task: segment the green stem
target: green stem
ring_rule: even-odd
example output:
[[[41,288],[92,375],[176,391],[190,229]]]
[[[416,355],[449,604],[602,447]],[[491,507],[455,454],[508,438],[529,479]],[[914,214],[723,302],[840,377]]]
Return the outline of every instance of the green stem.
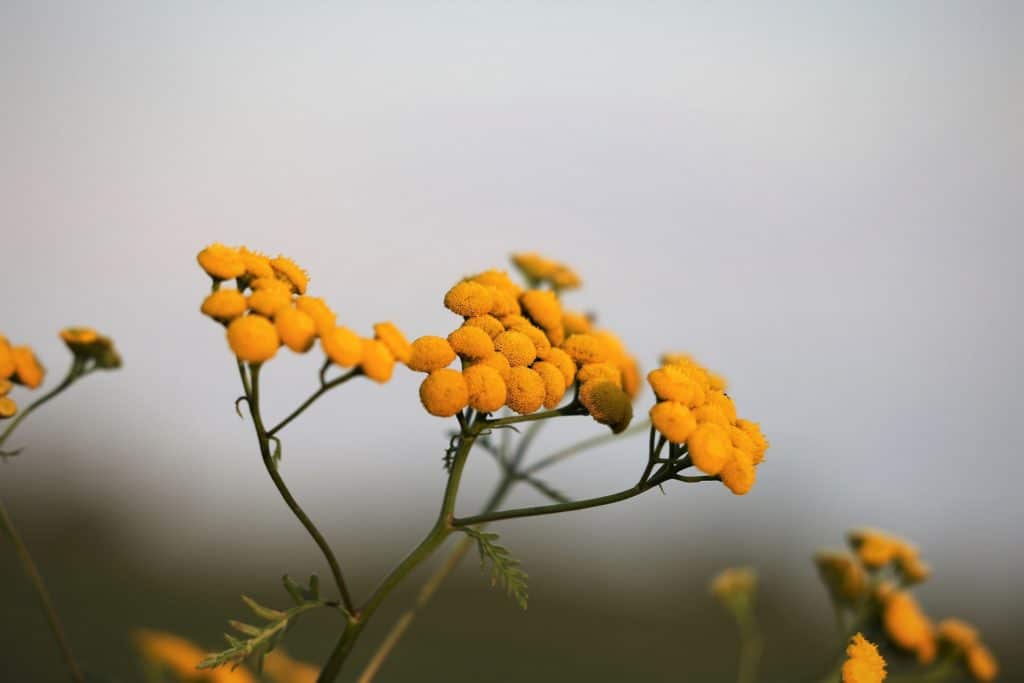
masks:
[[[25,571],[33,585],[40,601],[51,631],[57,643],[70,674],[72,680],[78,683],[84,683],[84,678],[72,653],[49,593],[38,569],[26,546],[18,533],[1,501],[0,504],[0,525],[13,544]]]
[[[0,435],[0,448],[7,439],[21,423],[25,419],[33,412],[59,394],[87,372],[79,360],[75,359],[62,381],[54,388],[31,403],[27,407],[17,414]]]
[[[739,669],[737,679],[738,683],[754,683],[757,678],[757,674],[764,648],[764,642],[754,615],[737,615],[740,632],[741,644]]]
[[[271,429],[266,432],[267,436],[273,436],[300,415],[319,398],[332,389],[343,384],[349,380],[361,374],[361,369],[356,368],[328,382],[322,382],[320,388],[306,399],[303,403],[279,423]]]
[[[641,494],[660,483],[652,481],[651,483],[639,484],[619,492],[603,496],[565,503],[519,508],[455,519],[451,522],[455,528],[459,528],[508,519],[546,515],[578,510],[601,506],[623,501]]]
[[[503,418],[494,419],[485,421],[486,427],[497,427],[522,423],[531,422],[562,416],[585,415],[586,411],[580,403],[574,401],[558,409],[525,415],[519,415]]]
[[[530,475],[573,456],[578,453],[630,435],[640,433],[647,430],[650,425],[650,420],[645,420],[618,434],[608,433],[586,439],[562,449],[542,458],[523,470],[523,474]]]
[[[259,404],[259,373],[260,367],[257,363],[250,366],[251,379],[247,383],[244,364],[240,361],[238,365],[244,386],[248,388],[247,401],[257,435],[262,458],[268,474],[286,503],[320,549],[328,564],[341,597],[341,602],[350,616],[355,610],[354,603],[349,592],[338,561],[326,540],[309,517],[294,498],[277,469],[270,446],[270,434],[264,429]]]

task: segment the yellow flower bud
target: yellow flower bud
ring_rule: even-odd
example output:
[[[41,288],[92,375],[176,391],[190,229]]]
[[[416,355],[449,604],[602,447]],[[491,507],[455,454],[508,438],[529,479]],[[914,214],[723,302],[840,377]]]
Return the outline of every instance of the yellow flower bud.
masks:
[[[274,357],[280,344],[278,334],[273,324],[264,317],[255,314],[237,318],[230,323],[227,329],[227,337],[230,348],[240,360],[251,363],[262,363]]]
[[[559,266],[557,262],[548,259],[535,252],[521,252],[512,254],[511,258],[512,262],[528,280],[537,281],[545,281],[552,276]]]
[[[648,375],[648,381],[656,396],[662,400],[671,400],[679,402],[692,408],[698,407],[705,402],[705,393],[697,381],[677,366],[673,365],[667,365],[652,371]]]
[[[484,315],[471,317],[466,320],[465,325],[479,328],[485,331],[492,340],[499,334],[505,330],[504,325],[496,318],[492,315],[486,314]]]
[[[513,368],[530,365],[535,360],[537,355],[536,348],[530,338],[521,332],[507,330],[497,336],[494,340],[494,348],[506,357]]]
[[[316,326],[313,318],[298,309],[289,307],[279,310],[275,317],[275,327],[282,342],[292,350],[299,353],[304,353],[310,349],[316,336]]]
[[[861,633],[857,633],[852,639],[846,651],[848,659],[844,663],[842,669],[842,683],[881,683],[886,677],[886,662],[879,654],[876,646],[865,639]]]
[[[506,291],[491,287],[487,289],[491,292],[492,298],[492,304],[490,310],[490,314],[500,319],[501,318],[514,315],[518,317],[521,313],[521,307],[515,295]]]
[[[735,423],[737,416],[736,408],[731,398],[720,391],[711,390],[706,393],[706,400],[721,411],[731,423]]]
[[[756,470],[748,453],[732,447],[732,455],[722,468],[719,474],[724,485],[733,493],[737,495],[745,495],[753,486],[756,480]]]
[[[970,648],[966,654],[966,659],[968,670],[974,679],[980,681],[991,681],[995,680],[999,672],[998,664],[993,654],[984,646],[979,644]]]
[[[567,388],[574,384],[577,370],[576,365],[572,359],[566,352],[559,348],[552,347],[550,350],[543,354],[537,354],[540,359],[554,364],[562,374],[565,379],[565,383]]]
[[[748,435],[753,443],[754,449],[752,453],[754,464],[760,463],[763,459],[765,453],[770,444],[766,438],[762,434],[759,423],[740,418],[736,420],[736,426]],[[728,420],[728,418],[719,411],[723,419]]]
[[[503,381],[507,381],[511,367],[507,358],[499,352],[495,351],[484,358],[474,362],[473,365],[483,365],[494,369],[501,377]]]
[[[468,405],[473,408],[484,413],[492,413],[504,406],[507,399],[507,387],[500,373],[492,367],[482,362],[466,368],[463,372],[464,379],[468,390]]]
[[[687,439],[687,446],[690,457],[696,467],[712,476],[720,474],[727,463],[731,460],[733,447],[727,431],[719,425],[707,422],[699,423]]]
[[[13,383],[9,380],[0,378],[0,396],[6,396],[13,388]]]
[[[200,266],[213,278],[217,280],[225,280],[240,277],[245,273],[245,264],[238,250],[219,243],[215,243],[208,246],[198,253],[197,260]]]
[[[579,401],[585,407],[592,418],[597,422],[610,427],[614,433],[620,433],[628,427],[633,415],[632,403],[628,395],[619,386],[611,382],[598,380],[585,383],[579,387]]]
[[[699,423],[714,423],[726,429],[732,425],[726,416],[716,407],[708,403],[704,403],[693,410],[695,416]]]
[[[447,340],[454,352],[461,357],[470,360],[478,360],[486,357],[495,351],[494,343],[489,335],[482,328],[464,325],[450,333]]]
[[[681,444],[685,442],[697,427],[696,419],[688,408],[680,403],[672,401],[661,401],[652,407],[649,414],[654,428],[672,443]]]
[[[544,361],[538,361],[531,366],[533,370],[539,374],[543,380],[545,385],[545,395],[543,406],[548,409],[554,409],[561,401],[566,391],[566,387],[565,380],[560,370],[552,363]]]
[[[330,308],[322,298],[302,295],[295,300],[295,307],[310,316],[316,325],[317,333],[321,335],[331,330],[338,325],[335,312]]]
[[[577,365],[603,362],[609,360],[608,350],[598,337],[591,334],[573,334],[567,338],[561,347]]]
[[[560,302],[554,292],[546,290],[538,290],[534,289],[527,291],[520,295],[519,300],[520,306],[528,317],[541,328],[548,329],[560,327],[562,319],[562,311]]]
[[[579,334],[591,332],[593,324],[589,316],[583,313],[571,311],[563,311],[562,324],[566,332],[570,334]]]
[[[435,336],[424,336],[412,341],[410,356],[407,365],[411,370],[423,372],[430,372],[449,366],[455,359],[456,355],[450,344],[446,339]]]
[[[506,382],[507,386],[507,394],[506,405],[514,411],[520,414],[527,414],[535,412],[542,406],[546,395],[546,388],[543,378],[535,371],[528,367],[513,365],[510,371]]]
[[[472,317],[490,313],[494,299],[493,295],[490,289],[478,283],[470,281],[462,281],[453,286],[446,294],[444,298],[444,305],[453,312],[464,317]]]
[[[980,635],[977,629],[970,624],[962,620],[953,618],[949,618],[944,620],[938,624],[938,635],[944,641],[950,644],[955,648],[962,651],[968,650],[980,642]]]
[[[384,343],[375,339],[361,339],[361,351],[360,366],[364,374],[369,378],[379,383],[385,383],[392,377],[395,360],[394,356]]]
[[[247,302],[250,310],[263,316],[271,319],[278,311],[291,307],[291,295],[289,290],[281,288],[263,288],[255,291],[249,295]]]
[[[850,553],[835,551],[819,551],[814,558],[823,582],[829,590],[833,598],[837,603],[845,605],[855,605],[862,597],[866,589],[867,579],[863,568]]]
[[[263,254],[255,251],[251,251],[242,245],[238,251],[245,267],[245,274],[252,278],[274,278],[274,271],[271,266],[269,258]]]
[[[610,381],[621,387],[622,385],[622,376],[620,371],[617,366],[609,362],[604,362],[600,363],[590,363],[582,365],[577,372],[577,381],[584,383],[595,380]]]
[[[15,368],[13,377],[15,382],[21,384],[30,389],[34,389],[41,385],[45,375],[45,370],[29,346],[17,346],[11,348]]]
[[[467,278],[470,280],[485,286],[492,287],[508,294],[515,299],[519,296],[521,289],[509,276],[507,272],[494,269],[492,269]]]
[[[375,337],[385,345],[397,361],[404,363],[408,362],[411,355],[411,346],[404,335],[397,326],[390,322],[382,322],[374,325]]]
[[[453,369],[442,368],[431,372],[421,384],[419,391],[421,402],[429,414],[440,417],[449,417],[453,416],[467,406],[469,399],[469,393],[466,380],[461,372]]]
[[[335,364],[341,367],[350,368],[359,363],[363,354],[363,347],[361,338],[352,330],[343,326],[339,326],[321,334],[321,346],[326,356]]]
[[[934,659],[936,648],[934,628],[931,622],[921,610],[917,602],[909,592],[897,590],[890,593],[885,599],[882,612],[882,622],[886,632],[890,638],[897,646],[916,653],[919,663],[929,663]]]
[[[538,356],[547,352],[551,347],[550,341],[545,333],[539,328],[528,322],[520,324],[507,325],[506,329],[520,332],[530,338],[533,343]]]
[[[279,254],[276,258],[270,260],[270,265],[279,278],[282,278],[290,284],[294,292],[298,294],[305,294],[308,284],[309,279],[307,273],[292,260]]]
[[[8,396],[0,396],[0,419],[7,419],[13,417],[17,412],[18,408],[16,402]]]
[[[236,289],[221,289],[207,296],[200,307],[202,313],[218,321],[227,322],[244,314],[247,307],[246,297]]]
[[[86,327],[69,327],[61,330],[59,336],[72,351],[80,351],[99,340],[99,335],[94,329]],[[244,296],[242,302],[242,309],[244,312]]]
[[[6,379],[12,376],[15,370],[15,364],[13,354],[7,338],[0,335],[0,379]]]

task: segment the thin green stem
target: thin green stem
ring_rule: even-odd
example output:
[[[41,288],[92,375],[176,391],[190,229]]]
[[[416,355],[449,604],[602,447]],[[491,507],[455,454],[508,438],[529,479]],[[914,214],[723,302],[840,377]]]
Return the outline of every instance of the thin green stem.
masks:
[[[486,420],[484,424],[488,427],[497,427],[537,421],[557,417],[564,416],[583,415],[587,414],[585,408],[575,401],[557,409],[525,415],[519,415],[496,419]]]
[[[301,414],[317,400],[332,389],[343,384],[349,380],[361,374],[361,369],[356,368],[328,382],[321,382],[320,388],[312,394],[290,414],[275,426],[266,432],[268,437],[276,435],[281,430]]]
[[[37,409],[55,397],[88,372],[77,358],[72,363],[66,375],[58,385],[31,403],[15,416],[0,435],[0,448],[5,443],[7,439],[24,420]]]
[[[625,490],[603,496],[564,503],[519,508],[454,519],[452,523],[455,528],[460,528],[509,519],[547,515],[584,509],[606,505],[629,499],[643,493],[657,484],[638,484]]]
[[[751,614],[737,615],[740,634],[741,644],[739,669],[737,679],[737,683],[754,683],[757,679],[757,674],[764,648],[764,641],[755,617]]]
[[[523,470],[523,474],[535,474],[536,472],[556,464],[575,455],[580,452],[617,440],[617,439],[646,431],[650,425],[650,420],[645,420],[618,434],[607,433],[586,439],[552,453],[540,459]]]
[[[59,648],[72,680],[78,683],[84,683],[84,677],[72,653],[63,628],[43,579],[30,553],[17,531],[2,502],[0,502],[0,525],[11,541],[27,575],[34,587],[48,622],[50,629]]]

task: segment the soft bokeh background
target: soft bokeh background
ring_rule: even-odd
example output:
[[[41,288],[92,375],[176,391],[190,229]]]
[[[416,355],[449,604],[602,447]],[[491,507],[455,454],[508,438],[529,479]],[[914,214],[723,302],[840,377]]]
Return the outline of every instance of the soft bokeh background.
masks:
[[[724,565],[749,562],[761,570],[769,645],[765,680],[792,681],[822,668],[831,653],[831,617],[808,557],[855,525],[875,524],[916,539],[937,572],[919,594],[934,617],[958,614],[976,621],[1004,662],[1006,681],[1024,677],[1018,652],[1022,574],[1021,294],[1023,130],[1022,5],[1014,2],[796,3],[482,3],[14,2],[0,3],[0,214],[3,333],[36,346],[56,382],[67,358],[54,333],[63,324],[91,324],[115,336],[127,362],[122,372],[86,380],[23,427],[14,440],[26,453],[2,466],[1,492],[49,580],[76,649],[88,665],[128,681],[138,676],[128,637],[135,625],[172,629],[216,646],[224,620],[241,615],[241,590],[279,604],[278,575],[327,572],[262,471],[250,426],[233,415],[238,381],[220,330],[196,312],[209,283],[194,264],[195,251],[214,239],[292,255],[312,273],[312,291],[333,303],[345,323],[367,333],[376,320],[394,319],[412,336],[452,329],[440,297],[457,276],[504,263],[510,250],[535,249],[574,264],[588,283],[568,304],[598,312],[650,367],[663,349],[686,349],[730,378],[741,412],[761,421],[774,444],[753,493],[738,499],[717,485],[677,486],[615,506],[551,518],[505,522],[498,529],[532,576],[532,605],[525,614],[489,587],[472,562],[445,588],[385,669],[380,681],[421,679],[425,670],[458,681],[569,680],[732,680],[735,649],[730,624],[706,594],[707,577]],[[360,596],[429,528],[440,496],[445,425],[418,408],[415,375],[401,369],[386,387],[359,382],[328,398],[287,431],[283,473],[338,549]],[[1,544],[0,680],[61,680],[60,665],[8,544]],[[599,451],[550,472],[553,482],[576,497],[604,493],[634,481],[643,460],[643,439]],[[317,358],[285,353],[267,369],[268,414],[281,415],[313,386]],[[291,651],[320,662],[336,634],[337,622],[325,617],[295,631]],[[496,476],[492,462],[480,455],[471,465],[459,510],[474,511]],[[576,418],[544,432],[536,455],[601,430]],[[398,596],[358,651],[361,659],[408,595]]]

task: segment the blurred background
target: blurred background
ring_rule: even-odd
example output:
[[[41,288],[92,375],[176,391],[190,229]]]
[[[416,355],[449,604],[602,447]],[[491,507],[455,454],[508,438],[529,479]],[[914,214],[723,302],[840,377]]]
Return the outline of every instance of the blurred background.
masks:
[[[525,613],[487,584],[472,555],[417,622],[378,680],[519,681],[733,681],[736,644],[731,623],[707,593],[709,576],[726,565],[750,564],[761,572],[767,680],[792,681],[823,670],[833,655],[832,616],[809,557],[818,546],[841,546],[846,528],[872,524],[914,539],[936,573],[917,593],[934,618],[956,615],[975,621],[1004,664],[1004,681],[1024,679],[1019,643],[1022,547],[1021,292],[1024,66],[1020,51],[1024,6],[1009,2],[797,3],[745,6],[696,2],[487,3],[7,2],[0,4],[0,261],[0,329],[14,342],[34,345],[55,384],[69,359],[55,332],[68,324],[89,324],[114,337],[126,361],[123,371],[89,378],[25,423],[9,445],[27,449],[1,466],[0,493],[42,568],[81,660],[126,682],[140,676],[129,638],[136,626],[171,630],[218,648],[225,619],[243,616],[239,592],[281,605],[280,574],[328,576],[324,564],[263,473],[250,425],[233,414],[238,379],[221,330],[197,312],[210,283],[193,260],[204,244],[221,241],[292,256],[312,274],[311,293],[327,298],[345,324],[367,334],[375,321],[394,320],[412,337],[451,330],[442,294],[460,276],[506,263],[510,250],[537,250],[575,266],[587,284],[565,300],[620,333],[648,370],[664,350],[687,350],[728,377],[741,413],[759,421],[773,444],[754,491],[739,499],[719,485],[675,486],[606,508],[495,526],[531,576],[531,606]],[[386,387],[361,381],[329,396],[285,432],[283,475],[335,546],[360,597],[430,528],[442,490],[446,424],[420,409],[417,376],[400,367]],[[0,545],[0,680],[60,681],[64,673],[9,543]],[[615,491],[635,481],[646,455],[642,437],[590,453],[549,472],[551,482],[575,498]],[[266,414],[282,416],[314,387],[318,357],[284,352],[265,371]],[[337,636],[338,621],[325,614],[302,624],[287,641],[293,654],[319,663]],[[476,511],[498,475],[491,459],[479,454],[471,461],[459,511]],[[534,457],[604,429],[587,419],[569,419],[542,431]],[[390,601],[356,652],[359,664],[429,569]],[[519,490],[511,505],[538,503],[537,494]]]

